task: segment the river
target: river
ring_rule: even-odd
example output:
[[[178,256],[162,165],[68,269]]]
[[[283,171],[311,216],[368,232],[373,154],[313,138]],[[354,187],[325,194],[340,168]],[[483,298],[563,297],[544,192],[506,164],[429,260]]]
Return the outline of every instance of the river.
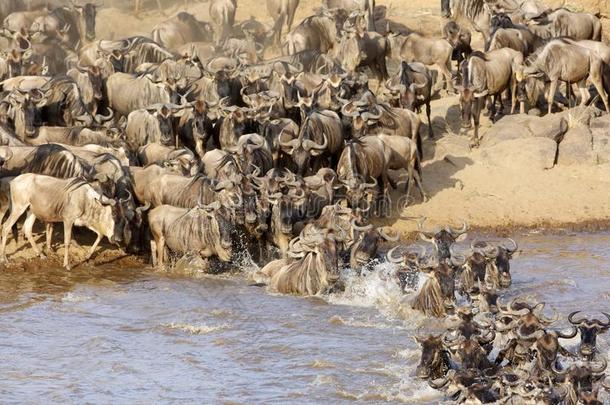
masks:
[[[110,264],[96,268],[78,268],[69,273],[59,268],[0,272],[0,403],[226,403],[304,404],[317,403],[439,403],[443,397],[413,376],[419,353],[412,336],[415,331],[434,327],[434,323],[410,311],[394,285],[383,277],[387,264],[380,264],[377,272],[365,279],[350,279],[343,294],[325,299],[273,295],[238,276],[177,277],[144,269],[113,268]],[[610,233],[547,235],[531,233],[516,236],[523,251],[512,263],[513,285],[502,297],[504,302],[516,295],[529,295],[545,302],[565,317],[573,310],[582,309],[596,315],[610,309]],[[608,336],[603,336],[599,345],[608,354]]]

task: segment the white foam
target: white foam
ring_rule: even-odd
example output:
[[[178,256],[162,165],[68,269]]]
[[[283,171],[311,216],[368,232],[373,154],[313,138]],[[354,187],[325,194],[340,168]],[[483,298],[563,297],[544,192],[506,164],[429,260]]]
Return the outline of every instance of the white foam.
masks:
[[[170,323],[168,324],[162,324],[161,326],[167,329],[174,330],[178,330],[192,335],[196,335],[207,334],[227,329],[229,328],[229,324],[222,324],[213,326],[209,325],[196,325],[185,323]]]

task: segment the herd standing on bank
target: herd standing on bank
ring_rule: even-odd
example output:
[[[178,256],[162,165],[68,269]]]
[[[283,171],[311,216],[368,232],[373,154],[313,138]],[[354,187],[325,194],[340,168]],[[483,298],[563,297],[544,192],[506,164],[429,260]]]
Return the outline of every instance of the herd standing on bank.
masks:
[[[22,230],[38,255],[45,256],[31,234],[36,220],[46,225],[46,251],[52,250],[53,223],[63,223],[65,247],[70,246],[73,226],[87,227],[98,236],[86,256],[89,260],[104,237],[134,254],[150,254],[153,265],[164,267],[170,254],[196,254],[212,261],[229,262],[246,250],[262,268],[256,277],[280,293],[315,295],[340,289],[343,267],[365,274],[382,254],[377,250],[382,241],[396,243],[399,237],[367,223],[372,216],[385,216],[391,208],[390,189],[404,202],[427,198],[422,177],[423,135],[434,139],[429,102],[442,94],[459,91],[463,125],[469,129],[474,122],[472,146],[477,146],[480,114],[486,107],[492,119],[533,108],[552,113],[556,100],[569,108],[575,83],[583,103],[592,102],[588,82],[608,111],[610,48],[602,42],[600,20],[594,15],[544,7],[531,0],[441,0],[441,12],[448,19],[441,38],[426,37],[390,19],[374,0],[324,0],[316,13],[294,23],[299,0],[266,0],[273,26],[254,20],[236,21],[237,0],[210,0],[208,22],[184,11],[158,24],[149,35],[107,40],[96,36],[96,14],[101,4],[11,0],[0,3],[5,48],[0,57],[0,213],[3,219],[0,259],[6,263],[6,244],[17,221],[26,213]],[[609,321],[569,317],[575,331],[566,333],[550,330],[552,321],[541,314],[543,305],[518,301],[501,306],[497,293],[511,285],[510,260],[518,250],[516,242],[474,241],[466,252],[456,245],[466,237],[467,225],[426,230],[422,219],[418,230],[428,245],[397,245],[383,256],[396,267],[394,278],[403,290],[413,292],[412,307],[430,317],[458,317],[461,323],[453,333],[421,339],[423,352],[419,375],[463,402],[520,401],[555,403],[595,403],[605,367],[596,356],[596,335],[609,329]],[[574,358],[557,340],[581,334],[580,360],[561,365],[557,355]],[[484,35],[485,48],[472,50],[469,26]],[[65,248],[64,267],[71,268],[70,253]],[[418,117],[421,107],[427,109],[425,126]],[[499,350],[493,363],[488,358],[494,348]],[[136,15],[144,4],[136,0]],[[565,96],[557,90],[565,82]]]

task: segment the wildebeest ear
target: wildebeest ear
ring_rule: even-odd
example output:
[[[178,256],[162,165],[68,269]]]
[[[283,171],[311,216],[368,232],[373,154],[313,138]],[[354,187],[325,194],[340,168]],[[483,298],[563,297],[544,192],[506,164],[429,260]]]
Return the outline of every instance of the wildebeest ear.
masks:
[[[516,250],[516,251],[511,254],[510,253],[510,258],[513,259],[519,257],[521,253],[521,250]]]
[[[468,234],[466,233],[464,233],[460,235],[456,238],[456,240],[454,241],[459,242],[463,241],[467,238]]]

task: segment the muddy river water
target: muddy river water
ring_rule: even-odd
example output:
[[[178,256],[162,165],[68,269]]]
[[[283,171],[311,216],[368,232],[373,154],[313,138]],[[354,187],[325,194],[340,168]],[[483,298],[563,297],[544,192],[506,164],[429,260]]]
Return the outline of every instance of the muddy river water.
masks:
[[[0,272],[0,403],[205,403],[394,403],[439,403],[443,397],[413,376],[419,353],[411,336],[418,328],[435,326],[410,310],[394,284],[386,279],[387,264],[380,264],[376,272],[364,279],[348,279],[345,293],[325,299],[271,295],[264,288],[249,286],[246,279],[237,275],[222,277],[175,277],[145,269],[118,269],[109,265],[92,269],[75,269],[70,273],[57,269]],[[565,317],[571,311],[581,308],[593,314],[610,310],[610,233],[555,235],[526,234],[516,236],[524,252],[512,264],[513,286],[502,298],[504,302],[516,295],[529,295],[545,301]],[[602,350],[608,354],[608,335],[599,342]]]

